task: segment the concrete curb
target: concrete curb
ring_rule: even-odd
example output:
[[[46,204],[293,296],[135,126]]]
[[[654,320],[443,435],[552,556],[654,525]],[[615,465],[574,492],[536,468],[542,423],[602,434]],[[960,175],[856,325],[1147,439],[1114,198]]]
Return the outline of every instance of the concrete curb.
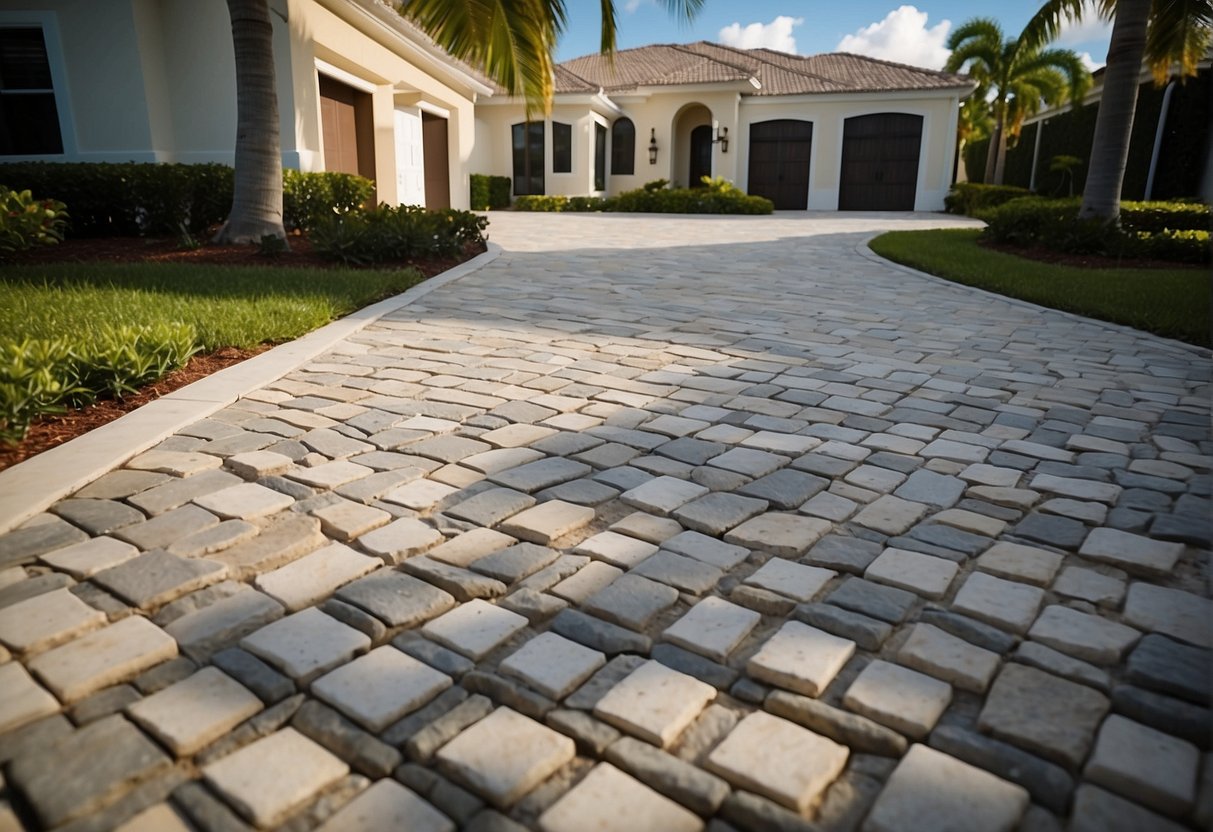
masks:
[[[1039,305],[1034,303],[954,281],[900,264],[879,255],[869,247],[870,240],[887,232],[874,232],[856,245],[856,253],[869,260],[902,272],[938,283],[970,291],[1017,306],[1036,311],[1059,315],[1085,324],[1098,326],[1113,332],[1151,340],[1175,349],[1180,349],[1195,353],[1206,360],[1213,356],[1213,350],[1190,344],[1117,323],[1091,318],[1080,314]]]
[[[164,396],[90,432],[0,472],[0,533],[6,532],[172,434],[234,402],[242,396],[277,379],[374,322],[479,269],[496,259],[502,251],[499,245],[489,242],[487,251],[400,294],[371,305],[305,335]]]

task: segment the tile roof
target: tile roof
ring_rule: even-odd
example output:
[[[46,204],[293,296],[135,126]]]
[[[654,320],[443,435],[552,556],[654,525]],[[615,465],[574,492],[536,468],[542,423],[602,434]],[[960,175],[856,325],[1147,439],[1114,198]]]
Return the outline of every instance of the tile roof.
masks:
[[[968,77],[845,53],[797,56],[766,49],[744,50],[704,41],[685,45],[663,44],[618,51],[613,57],[596,54],[576,58],[558,65],[556,88],[557,93],[585,91],[585,84],[601,87],[608,92],[622,92],[648,87],[757,81],[760,88],[743,90],[749,96],[871,92],[967,88],[973,86]],[[571,74],[575,84],[562,77],[561,69]]]

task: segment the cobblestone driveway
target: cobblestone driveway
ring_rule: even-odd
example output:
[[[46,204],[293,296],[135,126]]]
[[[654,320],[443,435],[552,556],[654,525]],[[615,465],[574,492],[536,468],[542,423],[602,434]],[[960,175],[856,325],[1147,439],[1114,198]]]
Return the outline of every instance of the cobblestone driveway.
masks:
[[[284,378],[181,432],[0,539],[0,760],[4,765],[0,828],[246,829],[573,830],[1100,830],[1207,828],[1211,818],[1209,528],[1209,355],[1149,337],[1001,300],[892,268],[855,251],[872,229],[940,224],[938,217],[671,218],[498,215],[490,230],[507,251],[489,266],[380,321]]]

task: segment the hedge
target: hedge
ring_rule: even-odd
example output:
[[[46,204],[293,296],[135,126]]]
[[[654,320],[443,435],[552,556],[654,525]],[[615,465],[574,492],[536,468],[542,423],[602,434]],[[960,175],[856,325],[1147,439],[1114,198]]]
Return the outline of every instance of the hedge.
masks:
[[[17,191],[25,190],[65,203],[71,218],[68,237],[172,235],[180,233],[183,227],[193,233],[223,222],[232,208],[233,168],[223,164],[95,163],[68,163],[24,162],[0,165],[0,182]],[[358,208],[373,197],[375,187],[370,180],[344,173],[305,173],[284,169],[283,182],[284,224],[287,230],[310,229],[325,216]]]
[[[1209,262],[1209,206],[1183,203],[1128,203],[1128,208],[1122,208],[1121,225],[1107,225],[1099,221],[1081,221],[1077,216],[1082,201],[1078,199],[1047,199],[1031,197],[1014,200],[977,214],[988,224],[983,236],[991,241],[1025,247],[1039,246],[1068,253],[1137,258],[1147,258],[1193,263]]]
[[[492,210],[509,208],[512,186],[510,178],[505,176],[495,176],[479,174],[470,174],[470,205],[473,210]]]
[[[707,214],[770,214],[774,209],[773,203],[764,197],[748,195],[723,178],[704,177],[704,186],[697,188],[668,188],[666,180],[655,180],[638,189],[607,198],[577,196],[573,197],[540,195],[518,197],[514,204],[515,210],[550,212],[596,211],[615,212]]]
[[[953,185],[952,189],[945,198],[945,210],[949,213],[973,216],[974,212],[992,208],[1012,200],[1033,195],[1029,190],[1013,186],[986,185],[972,182],[958,182]]]
[[[320,221],[310,234],[312,245],[321,254],[349,265],[359,265],[431,256],[449,257],[461,253],[468,244],[484,244],[483,232],[489,220],[471,212],[450,209],[434,211],[415,206],[395,206],[381,205],[375,208],[356,210],[340,216],[331,216]]]

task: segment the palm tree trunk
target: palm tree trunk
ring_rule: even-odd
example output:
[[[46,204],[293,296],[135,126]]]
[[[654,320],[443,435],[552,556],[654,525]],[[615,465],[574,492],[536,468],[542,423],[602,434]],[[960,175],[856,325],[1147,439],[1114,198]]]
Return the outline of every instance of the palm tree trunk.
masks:
[[[274,61],[272,48],[273,28],[267,0],[226,0],[232,24],[236,74],[237,118],[233,204],[229,217],[217,236],[215,241],[229,243],[257,242],[268,235],[285,239],[282,200],[282,169]]]
[[[1089,167],[1079,217],[1083,219],[1097,219],[1107,223],[1116,222],[1119,212],[1120,198],[1126,166],[1152,0],[1118,0],[1091,151]]]
[[[1007,135],[1005,129],[999,132],[997,147],[994,150],[995,167],[994,172],[993,184],[998,185],[1004,185],[1005,165],[1008,147]]]
[[[999,148],[1003,142],[1004,129],[1002,122],[998,119],[990,136],[987,148],[985,171],[982,180],[984,184],[995,184],[995,174]]]

